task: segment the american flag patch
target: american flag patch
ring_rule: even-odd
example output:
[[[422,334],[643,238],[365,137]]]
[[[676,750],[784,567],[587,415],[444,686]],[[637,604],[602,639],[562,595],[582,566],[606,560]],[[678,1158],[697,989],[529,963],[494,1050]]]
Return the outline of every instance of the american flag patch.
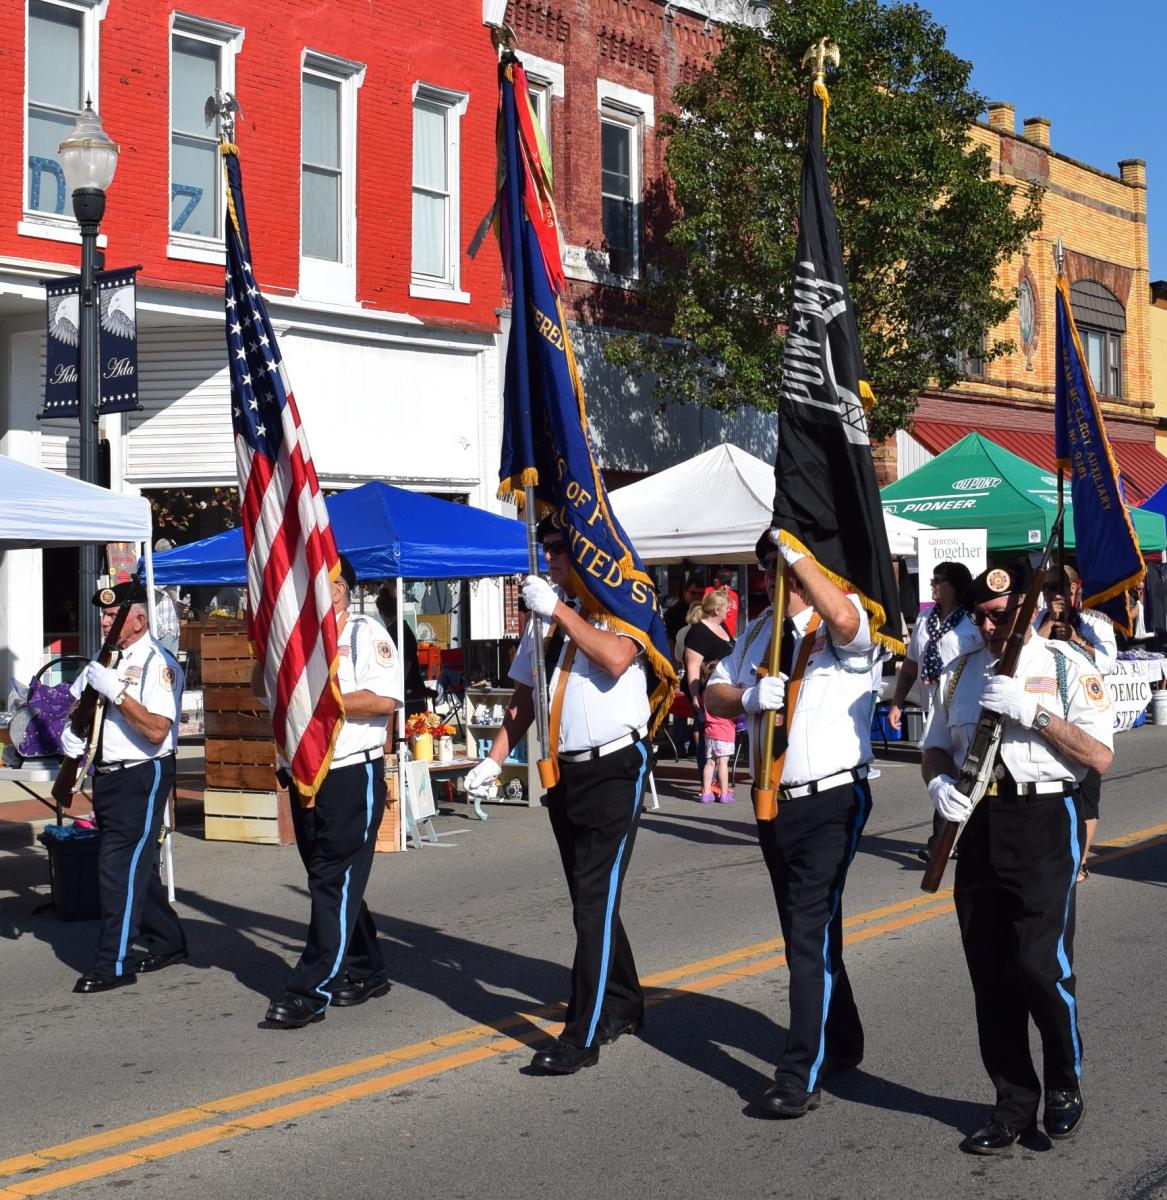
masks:
[[[1029,693],[1046,694],[1052,695],[1056,693],[1057,689],[1056,679],[1052,677],[1027,677],[1025,681],[1025,691]]]

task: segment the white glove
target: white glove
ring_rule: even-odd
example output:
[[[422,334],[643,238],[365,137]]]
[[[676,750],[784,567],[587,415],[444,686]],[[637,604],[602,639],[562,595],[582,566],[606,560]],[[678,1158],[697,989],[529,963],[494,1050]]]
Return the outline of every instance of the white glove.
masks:
[[[1032,728],[1038,707],[1036,697],[1026,693],[1023,682],[1019,679],[1006,676],[995,676],[989,682],[981,698],[982,706],[987,709],[1019,723],[1026,728]]]
[[[74,734],[67,723],[60,736],[60,746],[63,752],[67,757],[77,759],[81,758],[86,748],[87,742]]]
[[[501,769],[500,765],[492,759],[486,758],[477,764],[465,777],[464,785],[467,794],[479,799],[488,797],[490,793],[490,784],[500,775]]]
[[[776,548],[788,566],[792,566],[801,559],[807,557],[805,553],[798,551],[780,540],[781,529],[772,528],[769,535]]]
[[[115,699],[124,689],[124,685],[115,668],[102,666],[98,661],[91,661],[85,669],[84,674],[86,686],[92,687],[100,694],[110,700]]]
[[[755,715],[764,711],[776,711],[782,708],[785,701],[786,677],[782,675],[776,676],[767,675],[761,678],[757,684],[745,690],[741,698],[743,710],[748,714]]]
[[[521,591],[523,600],[529,610],[544,620],[550,620],[559,600],[557,593],[550,583],[536,575],[530,575],[525,578]]]
[[[969,798],[959,791],[954,780],[946,774],[940,774],[928,782],[927,789],[934,808],[944,820],[960,823],[964,821],[973,810]]]

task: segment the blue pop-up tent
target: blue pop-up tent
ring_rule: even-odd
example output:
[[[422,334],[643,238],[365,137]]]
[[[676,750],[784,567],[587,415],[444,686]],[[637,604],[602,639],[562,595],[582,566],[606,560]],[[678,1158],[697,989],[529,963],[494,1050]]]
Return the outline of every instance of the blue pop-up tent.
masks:
[[[437,499],[375,480],[325,500],[338,549],[350,559],[358,578],[442,579],[524,574],[529,570],[524,523],[443,499]],[[213,585],[244,585],[247,579],[242,530],[234,529],[154,556],[154,577],[156,584]]]
[[[1167,483],[1159,488],[1139,507],[1143,510],[1155,512],[1167,518]]]

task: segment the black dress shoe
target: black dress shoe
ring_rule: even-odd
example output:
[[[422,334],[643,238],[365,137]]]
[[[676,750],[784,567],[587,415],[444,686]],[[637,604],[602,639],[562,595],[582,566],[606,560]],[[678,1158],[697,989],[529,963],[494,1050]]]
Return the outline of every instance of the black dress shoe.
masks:
[[[997,1155],[1007,1153],[1016,1142],[1032,1136],[1036,1133],[1036,1118],[1025,1127],[1019,1128],[997,1120],[991,1120],[975,1132],[964,1139],[960,1147],[967,1152],[979,1155]]]
[[[288,995],[272,1002],[265,1015],[265,1021],[284,1028],[300,1028],[324,1019],[326,1006],[315,1007],[305,997]]]
[[[588,1047],[581,1047],[559,1039],[549,1049],[536,1053],[531,1061],[531,1068],[542,1073],[563,1075],[574,1073],[582,1068],[594,1066],[598,1062],[599,1054],[599,1044]]]
[[[643,1015],[623,1020],[605,1014],[600,1017],[596,1033],[597,1043],[601,1045],[609,1045],[625,1034],[637,1034],[643,1029]]]
[[[73,993],[87,994],[107,991],[136,983],[136,974],[130,973],[119,976],[108,976],[96,974],[84,974],[76,982],[73,988]]]
[[[1051,1089],[1046,1091],[1046,1103],[1043,1115],[1043,1122],[1046,1132],[1051,1139],[1058,1140],[1068,1138],[1076,1132],[1082,1122],[1085,1106],[1080,1089]]]
[[[355,979],[346,974],[343,979],[332,991],[332,1004],[338,1006],[356,1006],[370,999],[382,996],[389,992],[392,984],[384,972],[379,972],[371,975]]]
[[[821,1094],[819,1090],[808,1092],[795,1083],[779,1081],[766,1090],[758,1102],[760,1108],[766,1115],[783,1119],[797,1118],[818,1107],[821,1102]]]
[[[190,952],[185,945],[177,950],[164,954],[145,954],[139,959],[138,970],[142,972],[151,972],[163,969],[178,962],[187,960]]]

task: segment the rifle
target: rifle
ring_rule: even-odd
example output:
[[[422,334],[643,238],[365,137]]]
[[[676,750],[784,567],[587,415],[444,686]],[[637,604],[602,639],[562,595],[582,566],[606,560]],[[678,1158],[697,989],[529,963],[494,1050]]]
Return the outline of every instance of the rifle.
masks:
[[[998,756],[1005,718],[1000,714],[983,709],[961,767],[957,789],[971,801],[969,812],[962,822],[946,821],[921,882],[921,890],[934,894],[938,889],[951,854],[968,820],[990,785]],[[1015,673],[1027,631],[1033,620],[1064,518],[1064,509],[1059,505],[1052,529],[997,668],[997,675],[1011,676]]]
[[[100,695],[92,686],[86,686],[69,714],[69,727],[75,736],[87,742],[92,733]],[[104,666],[112,666],[117,652],[117,645],[132,606],[137,602],[132,599],[139,583],[140,571],[133,576],[128,599],[120,607],[97,655],[97,661]],[[81,759],[64,755],[50,794],[57,805],[57,824],[62,822],[62,809],[69,806],[75,787]]]

